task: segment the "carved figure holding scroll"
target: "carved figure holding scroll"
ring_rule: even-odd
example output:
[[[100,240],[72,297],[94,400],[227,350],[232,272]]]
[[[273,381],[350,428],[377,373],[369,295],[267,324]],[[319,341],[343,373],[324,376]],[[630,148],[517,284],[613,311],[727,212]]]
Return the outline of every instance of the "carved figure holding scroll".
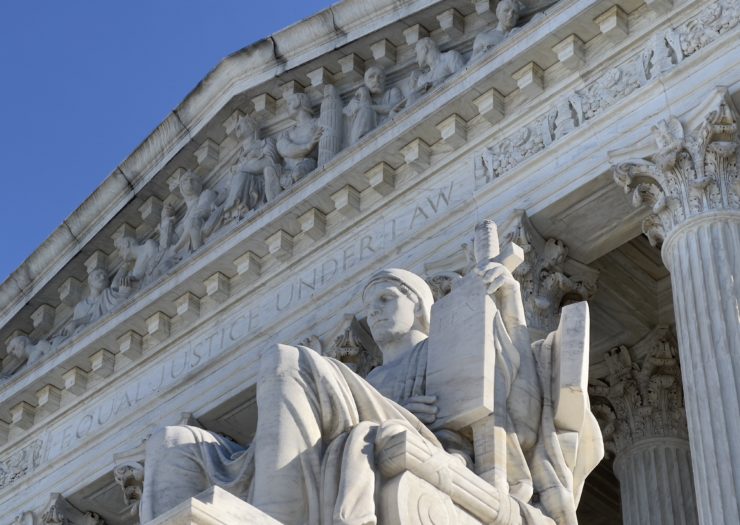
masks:
[[[232,167],[224,209],[224,220],[228,221],[241,218],[246,211],[253,210],[266,201],[273,200],[280,191],[279,180],[280,162],[274,139],[270,138],[259,139],[259,126],[252,116],[244,116],[239,119],[236,129],[236,136],[242,141],[236,163]]]
[[[474,38],[473,51],[470,61],[477,60],[489,51],[501,43],[514,29],[518,20],[519,14],[519,8],[517,0],[500,0],[496,7],[497,26],[481,32]]]
[[[415,48],[419,69],[413,72],[409,79],[409,86],[410,91],[407,97],[409,103],[428,91],[444,82],[449,77],[463,69],[464,61],[459,52],[453,50],[442,53],[434,41],[427,36],[418,40]]]
[[[404,103],[400,88],[394,87],[386,91],[384,70],[377,66],[372,66],[366,70],[364,77],[364,85],[359,88],[352,99],[344,109],[344,114],[349,117],[349,134],[348,141],[349,145],[356,143],[359,139],[402,108]]]
[[[186,171],[180,175],[178,186],[187,207],[178,227],[180,231],[179,237],[172,250],[175,253],[192,252],[201,247],[208,235],[214,231],[220,219],[222,207],[217,206],[217,193],[210,189],[204,189],[200,177],[191,171]]]
[[[565,464],[558,455],[559,443],[552,411],[560,402],[552,400],[551,369],[543,363],[544,374],[538,375],[528,338],[519,285],[511,276],[512,251],[498,255],[498,242],[490,239],[490,224],[477,237],[476,266],[436,309],[431,290],[422,278],[406,270],[390,268],[373,274],[361,293],[370,331],[383,355],[383,363],[363,380],[340,362],[322,356],[307,347],[282,345],[264,350],[260,358],[257,398],[259,414],[254,442],[247,449],[221,436],[190,425],[160,428],[147,440],[141,516],[142,524],[216,484],[250,502],[255,507],[283,524],[376,523],[392,512],[375,491],[378,485],[383,489],[383,458],[391,452],[386,447],[399,438],[414,441],[436,466],[445,465],[472,485],[484,487],[498,498],[498,518],[479,522],[574,525],[575,509],[584,477],[600,458],[599,449],[582,425],[589,424],[587,396],[569,431],[577,440],[569,443]],[[467,363],[473,382],[455,377],[470,352],[484,356],[481,362]],[[453,483],[445,482],[433,470],[429,481],[443,494]],[[552,336],[536,348],[551,361]],[[465,414],[454,413],[461,390]],[[472,433],[478,446],[471,446],[466,437]],[[538,504],[528,504],[535,492]]]
[[[318,124],[318,120],[313,117],[309,97],[303,93],[293,93],[286,98],[287,105],[290,117],[295,120],[295,124],[279,136],[276,144],[278,153],[282,156],[285,161],[284,172],[280,178],[281,186],[285,189],[305,176],[316,168],[316,159],[311,156],[320,140],[323,130]]]

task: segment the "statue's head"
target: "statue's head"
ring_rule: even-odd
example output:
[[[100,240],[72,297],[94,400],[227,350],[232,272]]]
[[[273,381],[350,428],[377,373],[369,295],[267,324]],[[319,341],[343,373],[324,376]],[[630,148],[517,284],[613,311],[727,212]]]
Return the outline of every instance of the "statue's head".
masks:
[[[517,22],[519,9],[516,0],[500,0],[496,8],[496,14],[499,28],[507,32],[514,28]]]
[[[382,94],[385,89],[385,82],[386,78],[383,69],[377,66],[371,66],[366,71],[364,77],[364,84],[371,93],[377,95]]]
[[[19,335],[14,337],[8,342],[6,350],[8,355],[11,355],[18,359],[22,359],[27,356],[27,347],[31,344],[30,337],[23,335]]]
[[[88,273],[88,285],[91,291],[97,293],[101,292],[107,288],[109,283],[108,275],[106,271],[102,268],[97,268]]]
[[[418,40],[415,47],[418,65],[421,67],[428,65],[432,58],[439,53],[437,46],[432,39],[428,37],[425,37]]]
[[[373,337],[378,343],[390,341],[412,331],[417,330],[425,334],[429,334],[431,308],[433,301],[432,291],[425,281],[416,274],[402,269],[390,268],[376,272],[367,282],[362,295],[367,317],[367,322]]]
[[[181,194],[185,197],[191,197],[198,196],[202,190],[202,184],[198,176],[193,172],[188,170],[181,175],[179,181],[179,186]]]
[[[114,240],[114,245],[121,257],[125,261],[130,261],[134,256],[133,249],[137,243],[133,237],[126,235],[121,235]]]
[[[256,120],[252,116],[248,115],[243,115],[239,120],[236,128],[236,132],[237,136],[240,140],[256,138],[257,130],[258,132],[259,127]]]
[[[312,111],[309,97],[304,93],[292,93],[287,99],[288,110],[291,115],[294,115],[302,111],[308,112],[309,114],[313,112]]]

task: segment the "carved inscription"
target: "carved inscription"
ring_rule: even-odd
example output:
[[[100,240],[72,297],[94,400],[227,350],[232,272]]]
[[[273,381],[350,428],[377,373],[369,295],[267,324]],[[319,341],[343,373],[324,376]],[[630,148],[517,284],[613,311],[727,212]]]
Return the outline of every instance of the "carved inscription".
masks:
[[[206,330],[197,333],[167,358],[151,365],[132,382],[119,388],[89,404],[84,411],[49,429],[48,434],[33,442],[33,452],[27,451],[27,447],[8,455],[5,462],[0,461],[0,488],[72,450],[110,424],[127,416],[211,361],[266,328],[265,319],[279,319],[308,302],[315,296],[366,262],[381,255],[401,240],[410,237],[464,198],[462,182],[451,182],[444,185],[421,189],[422,197],[415,200],[414,204],[395,216],[379,220],[358,237],[354,238],[264,295],[245,301],[244,309],[218,321]]]

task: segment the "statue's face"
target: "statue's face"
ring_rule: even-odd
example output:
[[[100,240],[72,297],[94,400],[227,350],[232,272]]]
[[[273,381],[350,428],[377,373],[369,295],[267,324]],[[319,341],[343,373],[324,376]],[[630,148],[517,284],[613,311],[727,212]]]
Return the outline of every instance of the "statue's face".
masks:
[[[133,258],[133,246],[134,242],[132,238],[128,237],[123,237],[115,244],[123,260],[128,261]]]
[[[414,326],[419,308],[417,302],[402,292],[398,287],[398,283],[390,281],[377,281],[369,286],[365,291],[363,300],[367,316],[367,321],[373,337],[378,343],[389,342],[410,332]]]
[[[191,174],[187,174],[182,176],[180,184],[180,188],[181,192],[184,197],[197,196],[200,190],[198,182],[195,177],[196,176]]]
[[[22,358],[25,354],[25,348],[27,343],[27,339],[22,336],[17,336],[9,342],[6,350],[9,355],[13,355],[17,358]]]
[[[511,2],[499,2],[496,10],[496,14],[498,19],[501,26],[509,30],[514,27],[516,20],[516,15],[517,15],[514,4]]]
[[[384,90],[384,74],[379,68],[375,67],[370,67],[367,71],[365,75],[365,85],[371,93],[376,94],[381,94]]]
[[[427,49],[425,45],[417,45],[416,50],[417,62],[420,67],[424,66],[426,62],[427,53]]]
[[[288,98],[287,103],[287,107],[289,115],[294,116],[299,113],[302,106],[302,102],[301,97],[295,94]]]
[[[98,269],[89,274],[88,283],[91,289],[97,291],[102,291],[107,287],[108,283],[108,279],[105,271],[101,269]]]

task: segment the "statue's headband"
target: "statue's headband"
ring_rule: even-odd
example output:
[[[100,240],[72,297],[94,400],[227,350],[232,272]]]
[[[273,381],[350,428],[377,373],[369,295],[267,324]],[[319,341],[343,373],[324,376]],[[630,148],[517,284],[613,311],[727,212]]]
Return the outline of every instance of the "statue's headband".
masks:
[[[364,300],[366,290],[373,284],[380,281],[387,281],[396,282],[404,285],[418,297],[422,308],[423,315],[423,319],[427,329],[430,325],[431,307],[434,301],[432,292],[426,281],[417,275],[407,270],[395,268],[387,268],[376,272],[371,276],[364,288],[362,295]]]

